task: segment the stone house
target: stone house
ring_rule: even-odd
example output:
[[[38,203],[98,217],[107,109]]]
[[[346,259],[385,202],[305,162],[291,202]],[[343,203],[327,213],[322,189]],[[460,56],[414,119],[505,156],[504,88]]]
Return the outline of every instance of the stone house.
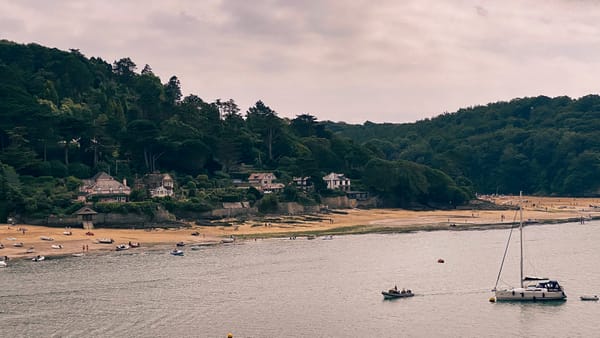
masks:
[[[262,192],[267,193],[283,191],[284,185],[280,183],[272,182],[278,178],[271,172],[265,173],[254,173],[250,174],[248,180],[251,186]]]
[[[104,172],[99,172],[91,178],[82,180],[83,184],[79,187],[78,200],[85,202],[93,200],[96,200],[100,202],[127,202],[132,189],[127,186],[127,182],[124,178],[122,182],[120,182]]]
[[[170,197],[174,196],[174,181],[172,177],[168,174],[164,173],[153,173],[144,175],[141,179],[137,179],[135,183],[135,188],[141,190],[147,190],[149,196],[153,198],[156,197]]]

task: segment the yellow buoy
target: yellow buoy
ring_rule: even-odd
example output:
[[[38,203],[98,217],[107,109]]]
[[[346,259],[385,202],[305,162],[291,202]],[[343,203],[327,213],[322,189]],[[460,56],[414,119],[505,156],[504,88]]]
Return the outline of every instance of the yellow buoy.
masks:
[[[489,302],[495,303],[494,302],[496,301],[495,297],[491,297],[489,298]]]

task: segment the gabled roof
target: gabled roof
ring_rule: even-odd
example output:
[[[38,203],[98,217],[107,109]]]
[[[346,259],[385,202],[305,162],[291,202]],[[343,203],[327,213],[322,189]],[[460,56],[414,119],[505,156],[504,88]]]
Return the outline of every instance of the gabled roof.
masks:
[[[94,211],[94,210],[89,207],[85,206],[87,207],[83,207],[76,212],[74,213],[77,215],[94,215],[98,213]]]
[[[266,178],[277,179],[275,175],[271,172],[266,172],[268,173],[251,173],[249,177],[249,180],[262,180]]]

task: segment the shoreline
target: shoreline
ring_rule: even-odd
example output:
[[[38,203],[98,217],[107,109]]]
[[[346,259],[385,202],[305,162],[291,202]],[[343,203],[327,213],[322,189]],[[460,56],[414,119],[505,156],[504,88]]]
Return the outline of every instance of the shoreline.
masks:
[[[517,212],[513,210],[458,210],[414,211],[402,209],[346,209],[332,213],[312,215],[280,215],[245,221],[234,219],[222,219],[211,226],[190,224],[189,227],[174,229],[157,228],[153,229],[116,229],[98,228],[91,230],[76,228],[65,229],[21,224],[15,225],[0,224],[0,243],[4,244],[4,249],[0,249],[0,257],[8,256],[10,260],[30,259],[38,255],[55,258],[69,257],[77,253],[98,254],[115,251],[117,245],[136,241],[142,245],[138,248],[131,248],[123,253],[146,251],[168,250],[169,247],[174,248],[176,243],[183,241],[186,245],[181,249],[186,250],[195,245],[220,245],[222,239],[232,237],[242,241],[259,239],[334,235],[345,235],[375,233],[404,233],[420,231],[457,231],[498,229],[509,228],[518,223]],[[568,198],[530,197],[524,196],[523,201],[524,224],[529,225],[538,225],[562,223],[583,222],[600,218],[600,198]],[[519,197],[504,196],[486,199],[501,206],[515,206]],[[97,243],[100,238],[112,238],[114,243],[108,244]],[[23,247],[14,247],[15,242],[23,242]],[[89,231],[93,232],[93,237],[85,234]],[[59,249],[53,249],[51,245],[63,247]],[[34,248],[32,253],[25,252],[30,248]]]

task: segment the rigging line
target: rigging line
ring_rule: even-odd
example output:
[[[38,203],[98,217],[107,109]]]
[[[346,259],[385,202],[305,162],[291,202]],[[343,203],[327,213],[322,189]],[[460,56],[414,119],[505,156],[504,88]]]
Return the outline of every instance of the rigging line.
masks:
[[[480,289],[478,290],[459,290],[443,292],[436,292],[426,293],[428,292],[416,294],[415,296],[438,296],[445,295],[466,294],[477,294],[486,293],[490,291],[487,289]]]
[[[493,290],[496,290],[498,283],[500,279],[503,267],[504,261],[505,263],[505,258],[506,258],[509,246],[511,237],[513,232],[514,227],[515,229],[514,221],[512,226],[511,226],[507,242],[503,256],[495,285]],[[516,220],[516,214],[515,212],[514,220]]]

